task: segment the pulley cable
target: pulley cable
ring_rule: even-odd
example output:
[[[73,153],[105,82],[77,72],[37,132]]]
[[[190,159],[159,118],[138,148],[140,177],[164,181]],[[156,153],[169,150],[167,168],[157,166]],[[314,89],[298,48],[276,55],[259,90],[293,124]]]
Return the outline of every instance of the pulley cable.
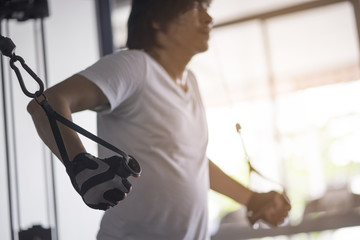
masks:
[[[283,201],[284,199],[285,203],[290,205],[290,201],[286,193],[286,191],[285,186],[278,182],[264,175],[253,166],[250,160],[250,158],[247,152],[243,138],[241,132],[241,125],[238,123],[236,123],[236,130],[240,137],[242,148],[244,154],[245,160],[246,160],[249,167],[249,175],[251,175],[251,173],[256,173],[256,174],[264,179],[281,187],[282,191],[281,195],[283,196]],[[264,213],[268,208],[272,207],[272,203],[270,202],[270,203],[265,205],[259,210],[255,212],[249,211],[247,213],[247,217],[249,221],[252,225],[256,222],[261,219]]]
[[[14,227],[14,217],[13,215],[15,206],[13,206],[12,195],[13,197],[12,187],[11,189],[12,183],[12,179],[10,175],[10,149],[7,143],[5,145],[6,164],[7,180],[8,193],[9,215],[9,223],[11,231],[10,230],[11,239],[13,240],[15,236],[13,231]],[[4,64],[3,57],[0,58],[1,78],[1,85],[3,101],[2,102],[4,113],[3,117],[4,121],[4,134],[5,140],[9,139],[8,120],[6,116],[7,109],[6,98],[5,83],[4,68]],[[4,47],[4,51],[7,55],[9,53],[8,52],[7,48],[11,48],[11,46],[6,47],[2,40],[0,34],[0,46],[1,52]],[[1,21],[0,24],[0,33],[1,35],[2,28]]]

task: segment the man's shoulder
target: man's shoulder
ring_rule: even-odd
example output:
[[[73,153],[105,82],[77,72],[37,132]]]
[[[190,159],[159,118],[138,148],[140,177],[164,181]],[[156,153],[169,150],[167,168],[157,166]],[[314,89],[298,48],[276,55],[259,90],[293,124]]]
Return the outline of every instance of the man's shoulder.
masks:
[[[124,49],[120,49],[109,55],[104,56],[100,61],[107,63],[111,62],[117,65],[118,66],[119,64],[125,66],[129,67],[140,66],[145,65],[147,61],[146,53],[145,52],[141,50]]]
[[[125,49],[120,49],[116,51],[112,54],[112,56],[117,57],[134,57],[145,58],[146,54],[143,50],[131,49],[123,48]]]

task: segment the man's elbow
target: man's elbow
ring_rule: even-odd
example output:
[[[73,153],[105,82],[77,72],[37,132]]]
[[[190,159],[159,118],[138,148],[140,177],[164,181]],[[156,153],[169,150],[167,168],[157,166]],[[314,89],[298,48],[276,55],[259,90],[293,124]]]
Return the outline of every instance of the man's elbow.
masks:
[[[30,115],[33,115],[37,107],[39,107],[35,100],[36,99],[34,99],[30,101],[27,106],[27,110]]]

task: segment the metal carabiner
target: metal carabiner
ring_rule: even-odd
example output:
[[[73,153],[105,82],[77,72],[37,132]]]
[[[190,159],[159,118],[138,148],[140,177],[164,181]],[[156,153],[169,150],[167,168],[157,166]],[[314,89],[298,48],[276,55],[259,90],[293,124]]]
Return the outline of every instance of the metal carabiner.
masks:
[[[33,98],[34,98],[38,97],[42,95],[44,91],[44,85],[42,81],[26,64],[23,58],[14,54],[10,57],[10,64],[11,68],[15,71],[17,77],[22,90],[26,96]],[[21,74],[18,68],[15,64],[16,60],[20,62],[22,66],[33,79],[37,82],[39,86],[39,90],[33,93],[27,90],[27,89],[25,85]]]

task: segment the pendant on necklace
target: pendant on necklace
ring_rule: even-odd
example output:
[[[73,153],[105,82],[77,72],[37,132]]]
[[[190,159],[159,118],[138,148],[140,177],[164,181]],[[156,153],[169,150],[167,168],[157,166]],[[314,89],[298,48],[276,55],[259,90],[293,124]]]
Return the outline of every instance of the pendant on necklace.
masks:
[[[186,86],[187,82],[187,71],[185,70],[183,74],[181,79],[177,78],[175,81],[177,85],[182,86]]]

